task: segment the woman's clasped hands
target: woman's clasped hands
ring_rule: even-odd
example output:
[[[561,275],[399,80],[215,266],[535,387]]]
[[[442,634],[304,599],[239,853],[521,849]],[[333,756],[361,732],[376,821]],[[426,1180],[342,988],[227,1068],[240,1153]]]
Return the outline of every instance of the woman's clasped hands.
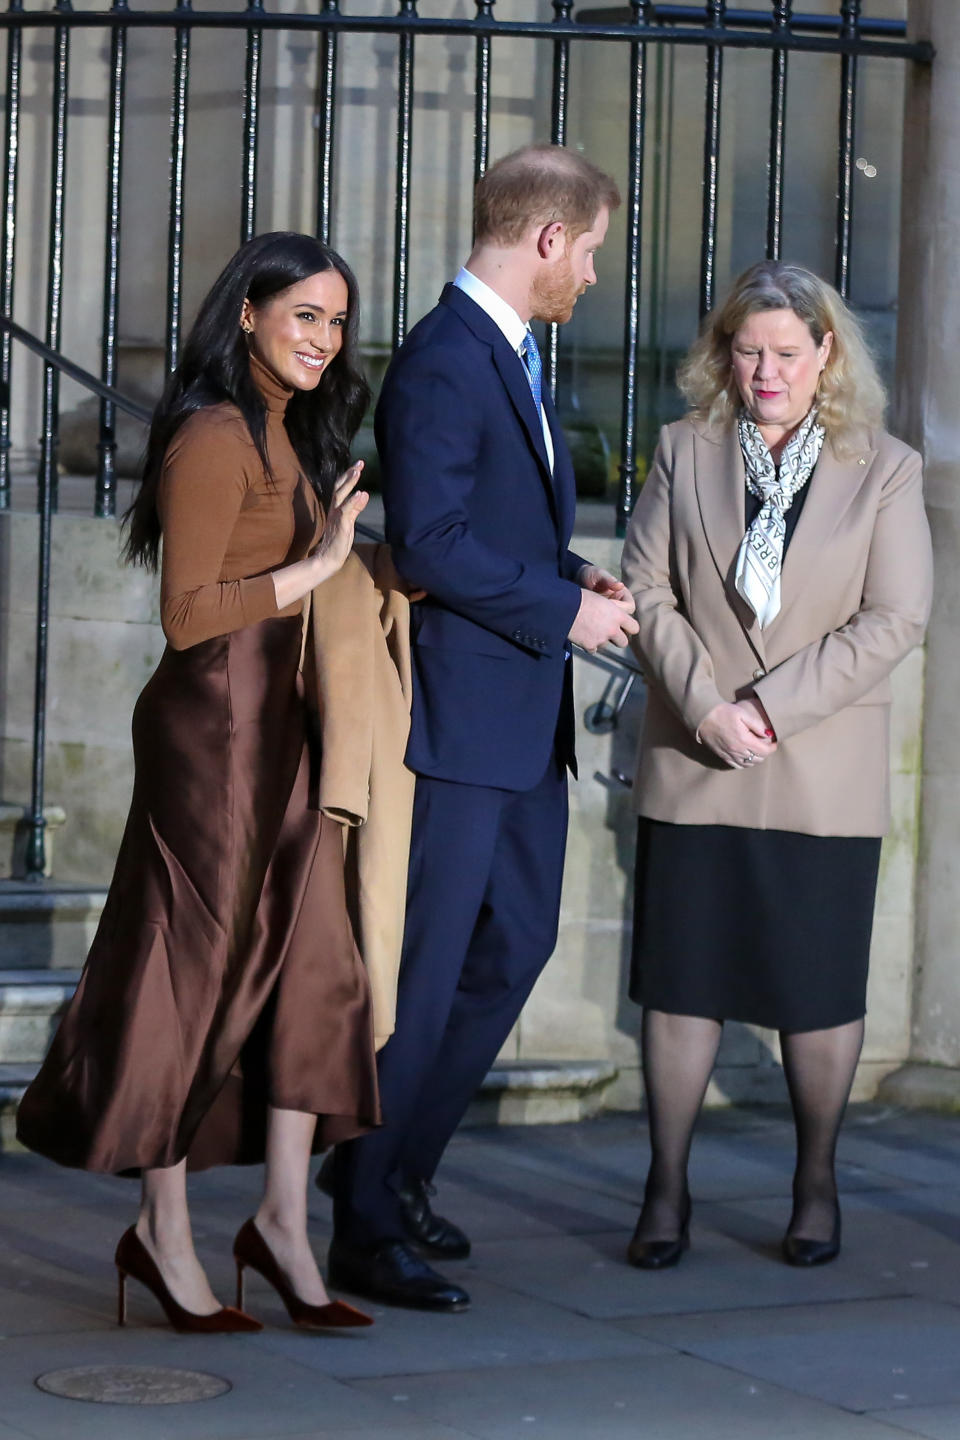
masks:
[[[701,723],[697,733],[697,739],[733,769],[751,768],[772,755],[778,749],[775,733],[763,706],[756,697],[748,697],[733,703],[721,703],[714,707]]]

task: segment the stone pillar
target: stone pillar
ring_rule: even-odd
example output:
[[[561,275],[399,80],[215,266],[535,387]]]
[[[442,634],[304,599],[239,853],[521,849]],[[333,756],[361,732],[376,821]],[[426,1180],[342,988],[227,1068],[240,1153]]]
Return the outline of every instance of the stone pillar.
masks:
[[[940,0],[908,0],[911,36],[930,40],[937,51],[932,67],[911,67],[905,117],[897,381],[893,428],[924,453],[927,503],[933,535],[936,567],[935,595],[927,651],[911,1064],[883,1086],[884,1098],[960,1108],[960,642],[960,390],[957,379],[957,350],[960,333],[960,78],[960,6]]]

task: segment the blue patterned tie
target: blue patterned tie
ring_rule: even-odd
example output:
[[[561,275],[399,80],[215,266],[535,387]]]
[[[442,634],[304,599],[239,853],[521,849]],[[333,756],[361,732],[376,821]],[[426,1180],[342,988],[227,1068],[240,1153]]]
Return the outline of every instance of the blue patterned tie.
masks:
[[[539,416],[542,408],[542,362],[539,350],[533,333],[528,330],[521,345],[521,350],[525,363],[528,379],[536,405]]]

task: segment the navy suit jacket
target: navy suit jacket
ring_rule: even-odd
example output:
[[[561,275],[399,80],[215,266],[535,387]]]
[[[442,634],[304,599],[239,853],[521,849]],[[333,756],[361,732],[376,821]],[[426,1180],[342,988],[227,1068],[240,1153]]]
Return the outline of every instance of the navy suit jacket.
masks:
[[[574,577],[585,562],[568,549],[576,511],[573,465],[548,395],[543,397],[556,455],[553,476],[525,367],[494,321],[465,293],[448,284],[437,306],[414,327],[388,367],[374,421],[381,464],[387,535],[398,569],[410,584],[427,590],[427,598],[412,607],[413,709],[406,764],[418,774],[517,791],[534,787],[545,773],[556,741],[562,761],[574,766],[574,720],[568,634],[582,598]]]

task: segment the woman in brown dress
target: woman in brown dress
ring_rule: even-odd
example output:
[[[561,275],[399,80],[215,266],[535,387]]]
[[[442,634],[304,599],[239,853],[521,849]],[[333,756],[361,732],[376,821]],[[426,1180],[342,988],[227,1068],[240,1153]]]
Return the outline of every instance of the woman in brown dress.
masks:
[[[154,1291],[175,1326],[192,1329],[259,1329],[249,1316],[218,1304],[194,1251],[186,1198],[186,1169],[266,1160],[261,1207],[236,1237],[235,1258],[270,1278],[299,1324],[368,1323],[359,1313],[329,1299],[306,1236],[306,1185],[310,1153],[367,1130],[379,1120],[369,992],[345,909],[341,832],[310,800],[317,760],[301,676],[304,597],[344,564],[366,496],[354,490],[361,466],[349,468],[349,446],[369,398],[357,361],[358,290],[343,259],[311,237],[279,232],[251,240],[231,259],[206,299],[152,423],[143,484],[128,517],[127,558],[156,569],[162,536],[161,618],[168,645],[133,714],[135,780],[132,804],[105,910],[78,989],[43,1066],[19,1107],[18,1132],[25,1145],[65,1165],[142,1177],[141,1213],[117,1250],[122,1320],[125,1276],[131,1273]]]

